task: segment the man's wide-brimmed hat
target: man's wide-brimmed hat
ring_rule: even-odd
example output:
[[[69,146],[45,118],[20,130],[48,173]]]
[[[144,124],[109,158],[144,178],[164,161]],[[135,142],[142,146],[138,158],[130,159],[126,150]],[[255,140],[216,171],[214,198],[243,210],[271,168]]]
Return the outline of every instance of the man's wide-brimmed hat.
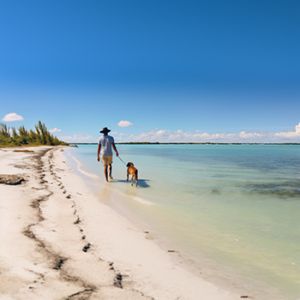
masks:
[[[106,127],[105,127],[99,132],[102,133],[107,133],[111,131],[111,130]]]

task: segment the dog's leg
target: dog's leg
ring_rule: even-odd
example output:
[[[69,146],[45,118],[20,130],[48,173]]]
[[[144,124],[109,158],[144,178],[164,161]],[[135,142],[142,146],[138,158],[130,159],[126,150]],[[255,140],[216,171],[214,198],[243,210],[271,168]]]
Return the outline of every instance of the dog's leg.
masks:
[[[127,170],[127,182],[129,178],[129,172]]]
[[[135,174],[136,188],[138,185],[138,170],[136,170]]]
[[[134,174],[131,174],[131,186],[133,186],[133,180]]]

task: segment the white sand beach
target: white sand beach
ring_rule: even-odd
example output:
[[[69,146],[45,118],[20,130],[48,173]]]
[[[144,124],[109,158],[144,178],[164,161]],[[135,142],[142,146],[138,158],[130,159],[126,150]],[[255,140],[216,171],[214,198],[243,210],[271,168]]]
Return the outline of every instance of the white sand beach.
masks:
[[[219,287],[201,278],[181,267],[179,261],[172,259],[172,254],[163,250],[141,230],[97,199],[93,193],[87,188],[83,179],[72,172],[71,168],[66,164],[63,147],[43,147],[26,147],[34,152],[13,152],[14,148],[0,148],[0,174],[17,174],[23,177],[24,181],[17,185],[0,184],[0,299],[73,299],[172,299],[185,300],[190,299],[229,300],[240,299],[242,295]]]

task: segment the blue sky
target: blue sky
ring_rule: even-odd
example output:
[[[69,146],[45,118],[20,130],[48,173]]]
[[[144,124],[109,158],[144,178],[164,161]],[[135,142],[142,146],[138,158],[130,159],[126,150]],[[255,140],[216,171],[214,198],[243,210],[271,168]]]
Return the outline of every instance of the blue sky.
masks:
[[[6,1],[0,0],[0,119],[10,126],[24,125],[30,129],[40,120],[59,137],[67,141],[80,142],[96,142],[103,126],[111,128],[116,141],[247,141],[289,141],[300,142],[300,103],[300,1],[219,1],[215,0],[207,1],[99,1]]]

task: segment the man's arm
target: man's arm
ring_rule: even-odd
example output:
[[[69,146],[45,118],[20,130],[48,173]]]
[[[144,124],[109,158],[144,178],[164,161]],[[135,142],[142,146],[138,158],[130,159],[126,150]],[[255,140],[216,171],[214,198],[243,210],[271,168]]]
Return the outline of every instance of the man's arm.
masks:
[[[116,155],[118,158],[119,154],[114,143],[112,143],[112,146],[115,152],[116,152]]]
[[[97,158],[97,161],[100,161],[100,156],[101,144],[98,144]]]

